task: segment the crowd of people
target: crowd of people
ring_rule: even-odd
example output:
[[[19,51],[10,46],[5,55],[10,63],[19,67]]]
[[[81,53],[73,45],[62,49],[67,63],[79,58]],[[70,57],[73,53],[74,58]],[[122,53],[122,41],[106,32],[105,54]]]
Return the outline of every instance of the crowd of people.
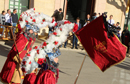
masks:
[[[122,43],[128,47],[127,54],[129,50],[129,40],[130,42],[129,38],[130,36],[129,36],[130,34],[128,30],[128,26],[127,25],[121,34],[121,32],[120,23],[118,22],[114,23],[116,22],[113,20],[113,15],[110,15],[108,22],[110,24],[116,27],[117,27],[117,33],[115,33],[119,39],[120,39]],[[0,23],[1,25],[16,26],[18,21],[18,18],[17,11],[18,10],[14,9],[11,14],[11,10],[9,9],[8,8],[7,12],[3,11],[2,12],[0,15]],[[63,20],[64,15],[61,8],[59,10],[55,10],[53,16],[52,14],[53,21],[55,24],[58,20],[59,21]],[[100,13],[96,14],[98,13],[94,13],[93,16],[89,16],[91,15],[89,14],[88,13],[84,22],[85,24],[83,26],[85,26],[91,22],[93,20],[100,16]],[[73,43],[72,48],[73,49],[78,49],[77,45],[78,41],[77,37],[73,34],[73,40],[72,45]],[[75,22],[77,25],[78,23],[78,30],[82,28],[82,23],[81,25],[80,20],[80,19],[78,16]],[[57,26],[56,25],[53,27],[49,27],[48,26],[49,30],[48,36],[53,33],[53,32]],[[1,26],[2,29],[3,27],[3,31],[0,35],[0,37],[3,37],[4,36],[4,32],[5,30],[4,26]],[[67,40],[64,44],[64,48],[66,48],[68,42]],[[12,36],[10,30],[8,34],[9,35],[12,40]],[[15,29],[13,29],[13,33],[15,33]],[[61,46],[62,48],[62,45]]]
[[[15,9],[13,9],[12,14],[10,8],[9,10],[8,8],[7,12],[3,11],[2,12],[0,15],[0,24],[2,25],[15,26],[17,25],[18,19],[17,10]],[[1,37],[3,37],[5,28],[4,27],[5,26],[2,26],[0,27],[4,29],[3,30],[2,34],[0,34]],[[11,38],[12,40],[12,36],[10,31],[8,34]],[[15,29],[13,29],[13,34],[15,31]]]

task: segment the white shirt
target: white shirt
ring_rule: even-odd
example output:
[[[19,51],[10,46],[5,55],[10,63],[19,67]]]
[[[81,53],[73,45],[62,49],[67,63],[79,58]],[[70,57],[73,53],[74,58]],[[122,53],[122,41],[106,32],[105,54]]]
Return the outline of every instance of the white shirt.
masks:
[[[115,23],[115,21],[113,19],[109,19],[108,22],[109,23],[112,25],[116,24]]]
[[[83,25],[86,26],[88,23],[87,22]]]
[[[10,23],[12,23],[12,18],[8,13],[6,14],[5,15],[5,22]]]

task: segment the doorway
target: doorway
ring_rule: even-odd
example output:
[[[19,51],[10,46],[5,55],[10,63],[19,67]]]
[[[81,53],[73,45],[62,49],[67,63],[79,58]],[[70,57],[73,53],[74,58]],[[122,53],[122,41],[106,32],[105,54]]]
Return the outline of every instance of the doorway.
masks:
[[[86,22],[85,21],[87,14],[90,14],[92,16],[94,12],[95,4],[95,0],[67,0],[67,6],[66,10],[67,8],[66,14],[66,18],[64,18],[72,22],[75,22],[76,18],[79,17],[82,25]]]

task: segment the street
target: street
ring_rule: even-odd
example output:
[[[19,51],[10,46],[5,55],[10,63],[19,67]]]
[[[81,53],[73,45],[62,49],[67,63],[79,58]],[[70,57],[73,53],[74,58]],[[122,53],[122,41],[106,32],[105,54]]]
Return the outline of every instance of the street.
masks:
[[[104,72],[100,71],[98,68],[92,61],[89,57],[88,54],[85,60],[84,64],[78,79],[77,84],[130,84],[130,58],[126,57],[125,61],[120,64],[113,66]],[[74,84],[74,82],[75,80],[81,65],[84,57],[86,54],[87,53],[83,50],[77,49],[79,50],[67,48],[61,48],[61,56],[59,56],[59,63],[60,63],[59,68],[60,72],[59,75],[59,79],[57,84]],[[11,46],[10,42],[7,42],[6,46],[4,41],[0,41],[0,72],[2,68],[6,59],[6,57],[11,48]],[[40,42],[36,42],[35,45],[41,44],[40,43]],[[1,81],[0,84],[2,84]],[[13,43],[12,41],[11,43]]]

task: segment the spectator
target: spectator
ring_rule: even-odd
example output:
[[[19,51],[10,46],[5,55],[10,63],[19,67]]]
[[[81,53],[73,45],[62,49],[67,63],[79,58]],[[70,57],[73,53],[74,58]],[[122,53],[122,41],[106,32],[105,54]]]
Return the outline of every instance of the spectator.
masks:
[[[88,19],[84,25],[85,27],[89,22],[90,24],[90,19],[89,21]]]
[[[12,15],[11,13],[12,18],[12,22],[14,23],[11,25],[16,27],[18,20],[17,10],[15,9],[14,8]],[[13,29],[13,34],[15,31],[15,29]]]
[[[5,25],[11,26],[12,25],[12,21],[11,12],[9,8],[7,11],[7,14],[5,14]],[[10,33],[7,34],[9,34],[11,39],[13,38],[10,30]]]
[[[78,39],[77,38],[74,34],[73,37],[73,45],[72,49],[73,49],[75,44],[75,48],[78,49],[77,46]],[[80,17],[79,19],[79,16],[76,20],[76,24],[78,25],[78,29],[77,32],[80,28],[81,29]]]
[[[118,22],[117,22],[115,26],[118,28],[117,31],[117,36],[120,40],[121,34],[121,30],[120,32],[121,29],[119,25],[121,24]]]
[[[59,10],[59,14],[58,21],[63,20],[63,13],[61,7]]]
[[[91,22],[90,14],[87,14],[87,19],[86,17],[85,23],[89,20]]]
[[[0,24],[5,25],[5,11],[2,11],[2,14],[0,16]],[[4,26],[1,26],[2,29],[3,27],[3,31],[1,35],[0,33],[0,36],[3,36],[4,33]]]
[[[129,35],[128,26],[125,26],[125,30],[123,30],[122,35],[122,43],[127,46],[127,54],[129,51]]]
[[[58,12],[58,10],[55,10],[53,15],[51,16],[54,16],[56,21],[59,21],[63,19],[63,13],[61,7]]]
[[[100,13],[98,13],[97,16],[98,18],[100,15]]]
[[[119,26],[117,30],[118,32],[117,36],[120,40],[121,34],[121,28]]]
[[[97,13],[94,13],[93,17],[92,18],[94,21],[97,17]]]
[[[121,27],[119,26],[120,24],[118,21],[116,24],[116,27]]]
[[[7,11],[7,14],[5,14],[5,25],[7,25],[11,26],[12,25],[12,21],[11,12],[9,8]]]
[[[113,19],[113,15],[110,15],[110,20],[109,18],[108,23],[110,23],[112,25],[116,24],[115,23],[115,21]]]
[[[58,21],[59,11],[57,10],[55,10],[52,16],[53,17],[54,16],[56,21]]]
[[[50,36],[50,34],[52,34],[54,30],[54,27],[49,27],[49,32],[48,36]],[[55,18],[53,15],[52,18],[54,21],[54,25],[56,23]]]

